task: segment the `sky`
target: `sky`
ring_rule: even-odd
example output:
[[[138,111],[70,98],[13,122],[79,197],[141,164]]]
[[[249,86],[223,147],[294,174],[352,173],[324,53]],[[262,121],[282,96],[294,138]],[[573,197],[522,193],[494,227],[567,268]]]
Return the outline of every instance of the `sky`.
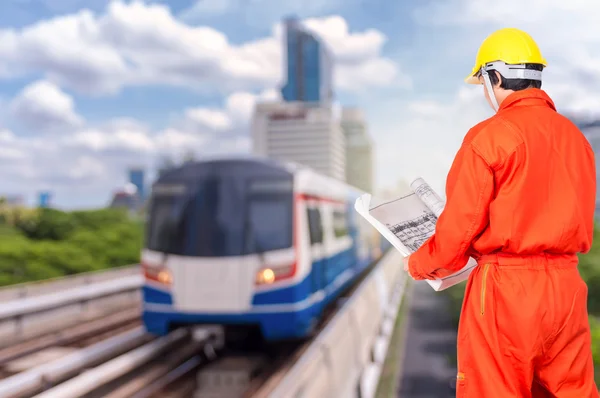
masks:
[[[107,205],[114,190],[125,185],[128,166],[143,166],[154,171],[164,156],[180,157],[190,150],[199,156],[230,153],[247,153],[250,149],[249,121],[256,101],[277,99],[283,78],[281,19],[295,14],[328,45],[335,57],[335,100],[341,105],[363,108],[375,147],[376,186],[380,189],[421,176],[443,195],[445,176],[467,129],[492,115],[481,86],[467,86],[463,80],[472,68],[479,44],[496,29],[509,26],[524,29],[534,37],[548,61],[543,87],[554,100],[560,112],[594,118],[600,111],[600,51],[600,24],[600,2],[592,0],[392,0],[156,0],[152,1],[66,0],[1,0],[0,5],[0,194],[22,194],[33,203],[39,190],[52,190],[54,205],[66,208],[81,208]]]

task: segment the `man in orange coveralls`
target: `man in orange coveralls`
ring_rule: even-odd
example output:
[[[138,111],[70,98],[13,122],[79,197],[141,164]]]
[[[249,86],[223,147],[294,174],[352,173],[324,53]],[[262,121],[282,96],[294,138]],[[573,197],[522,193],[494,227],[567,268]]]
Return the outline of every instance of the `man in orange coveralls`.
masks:
[[[482,43],[468,83],[483,84],[486,98],[497,114],[472,128],[465,137],[447,177],[446,206],[437,223],[435,234],[405,261],[405,268],[415,280],[432,279],[464,267],[470,255],[478,262],[467,283],[458,332],[457,397],[481,398],[542,397],[588,398],[599,396],[595,383],[587,309],[587,286],[579,274],[577,253],[589,252],[592,241],[596,185],[594,153],[583,134],[566,118],[557,113],[553,101],[540,89],[542,71],[546,63],[533,39],[525,32],[510,28],[496,31]]]

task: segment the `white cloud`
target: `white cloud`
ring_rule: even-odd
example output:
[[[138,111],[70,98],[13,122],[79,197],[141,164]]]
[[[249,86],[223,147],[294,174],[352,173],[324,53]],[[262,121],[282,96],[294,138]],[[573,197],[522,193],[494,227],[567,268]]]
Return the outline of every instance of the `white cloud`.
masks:
[[[600,56],[597,51],[600,46],[600,30],[596,17],[600,12],[600,2],[577,0],[566,2],[555,0],[511,0],[500,2],[488,0],[436,0],[422,5],[414,14],[422,34],[435,32],[436,42],[429,48],[448,67],[442,70],[429,69],[431,77],[455,81],[455,95],[447,95],[435,84],[429,93],[421,91],[419,99],[401,100],[385,105],[371,113],[372,132],[376,130],[378,178],[386,186],[393,185],[399,178],[424,177],[443,194],[446,175],[455,154],[469,128],[493,114],[486,101],[481,86],[468,86],[461,81],[470,72],[479,46],[485,37],[497,29],[508,26],[518,27],[530,33],[538,43],[549,64],[545,71],[543,88],[553,98],[560,112],[600,116]]]
[[[600,92],[600,55],[597,50],[600,45],[600,28],[596,17],[600,12],[600,2],[589,0],[575,0],[566,2],[558,0],[510,0],[499,2],[488,0],[438,0],[419,10],[415,17],[424,25],[440,27],[451,27],[455,33],[451,38],[452,42],[464,44],[452,47],[459,57],[469,57],[470,67],[474,61],[477,48],[484,38],[495,30],[507,26],[512,26],[525,30],[536,40],[548,62],[548,66],[544,72],[544,87],[554,99],[558,107],[565,110],[575,110],[583,112],[599,112],[597,92]],[[468,52],[463,46],[468,43]]]
[[[221,110],[205,108],[199,107],[201,108],[190,108],[185,111],[186,118],[190,121],[207,127],[213,130],[226,130],[231,128],[231,121],[228,114]]]
[[[12,161],[24,158],[26,156],[24,152],[18,148],[13,147],[13,143],[16,141],[16,137],[12,131],[6,130],[0,130],[0,165],[3,160],[6,161]]]
[[[375,29],[369,29],[363,32],[351,33],[348,24],[345,19],[340,16],[333,16],[325,18],[311,18],[304,21],[306,27],[324,39],[335,54],[337,59],[342,62],[355,63],[359,63],[366,59],[377,58],[381,53],[382,48],[387,39],[381,32]]]
[[[68,129],[82,125],[83,121],[82,117],[75,112],[75,106],[72,97],[67,94],[54,84],[48,81],[40,80],[27,85],[10,104],[10,110],[14,117],[20,122],[34,129],[45,130]]]
[[[50,81],[70,89],[99,94],[113,92],[127,85],[164,84],[201,88],[215,84],[228,95],[220,106],[183,109],[180,116],[170,127],[155,131],[133,120],[118,120],[101,126],[85,125],[65,141],[42,138],[20,138],[4,131],[0,133],[0,179],[27,187],[43,181],[53,182],[57,188],[72,191],[85,187],[104,196],[132,161],[152,166],[157,157],[164,153],[179,157],[185,150],[193,149],[197,154],[243,152],[249,149],[248,123],[259,89],[270,88],[257,97],[274,99],[278,94],[274,88],[282,75],[281,25],[274,26],[272,35],[242,44],[232,44],[222,33],[210,28],[189,26],[172,17],[167,9],[135,2],[126,5],[116,0],[103,15],[82,12],[45,21],[17,30],[0,30],[0,77],[41,72]],[[479,43],[492,31],[502,26],[517,26],[530,32],[539,43],[549,62],[544,87],[562,110],[599,114],[600,107],[600,57],[596,50],[600,45],[600,31],[595,20],[600,3],[580,0],[565,2],[536,0],[499,2],[487,0],[438,0],[424,3],[416,14],[420,38],[427,36],[428,49],[414,47],[409,62],[427,71],[428,82],[421,81],[417,98],[400,98],[378,102],[375,96],[368,112],[369,129],[375,137],[378,180],[387,186],[420,174],[442,193],[447,170],[468,128],[492,114],[479,87],[465,86],[461,80],[471,69]],[[400,70],[397,62],[382,56],[387,39],[380,31],[370,29],[352,31],[342,17],[307,19],[306,26],[320,34],[334,52],[337,60],[336,81],[338,88],[358,91],[375,87],[408,86],[411,80]],[[439,54],[442,64],[422,61],[431,53]],[[454,84],[447,81],[456,81],[454,94],[441,91]],[[81,175],[73,175],[73,167],[81,169]],[[94,161],[101,163],[104,169],[94,166]]]
[[[133,164],[154,168],[163,155],[180,161],[186,153],[191,152],[200,155],[247,153],[250,148],[248,125],[255,102],[260,99],[276,99],[276,91],[266,90],[258,94],[237,91],[224,100],[222,108],[215,109],[195,108],[183,111],[180,119],[171,126],[157,131],[135,119],[127,118],[113,119],[98,125],[85,125],[68,134],[21,137],[6,129],[0,131],[0,179],[15,190],[32,196],[37,188],[46,187],[63,194],[78,192],[85,194],[96,193],[107,200],[112,189],[124,183],[124,171]]]
[[[177,128],[187,131],[191,131],[204,133],[209,132],[224,132],[229,134],[222,134],[217,137],[223,139],[228,137],[226,136],[248,134],[247,128],[250,121],[257,101],[266,101],[279,99],[279,92],[269,89],[256,94],[248,92],[235,92],[225,98],[222,108],[213,108],[199,107],[189,108],[184,111],[183,119],[176,124]]]
[[[210,136],[196,131],[184,131],[171,127],[158,131],[153,131],[143,124],[137,121],[129,119],[117,119],[103,125],[83,129],[59,142],[62,147],[77,150],[83,150],[90,154],[94,154],[98,156],[123,157],[137,157],[145,161],[157,158],[162,155],[173,155],[178,156],[187,149],[199,149],[209,140]]]
[[[380,123],[378,114],[372,114],[370,130],[376,130],[376,167],[379,179],[379,186],[394,186],[400,178],[409,181],[420,176],[430,183],[438,193],[445,194],[445,177],[455,154],[468,130],[483,119],[493,115],[486,101],[481,87],[463,86],[449,101],[429,100],[401,100],[382,105],[381,114],[395,114],[392,123]]]
[[[102,16],[83,10],[70,15],[60,16],[18,29],[0,29],[0,57],[3,61],[0,76],[8,77],[41,72],[48,79],[66,87],[83,92],[97,94],[113,93],[126,85],[163,84],[228,92],[243,89],[259,89],[276,86],[281,80],[282,66],[281,29],[274,26],[274,35],[239,45],[232,44],[224,34],[210,27],[188,25],[174,18],[167,6],[157,4],[149,5],[136,0],[127,4],[121,1],[111,1]],[[354,89],[391,84],[396,80],[406,82],[396,63],[381,57],[381,47],[386,38],[379,32],[371,29],[364,32],[350,32],[344,19],[339,16],[321,19],[310,19],[307,24],[323,34],[325,42],[334,45],[340,71],[339,86],[344,89]],[[362,76],[359,88],[354,78],[361,71],[369,72],[369,76]]]
[[[380,87],[394,85],[401,87],[409,87],[411,83],[410,78],[399,70],[397,63],[390,59],[381,56],[383,46],[387,40],[386,35],[375,29],[369,29],[363,32],[350,32],[349,27],[345,19],[339,16],[333,16],[324,18],[312,18],[305,21],[305,26],[321,37],[332,52],[336,61],[334,76],[336,85],[340,88],[355,91],[370,87]],[[281,30],[280,26],[276,29]]]

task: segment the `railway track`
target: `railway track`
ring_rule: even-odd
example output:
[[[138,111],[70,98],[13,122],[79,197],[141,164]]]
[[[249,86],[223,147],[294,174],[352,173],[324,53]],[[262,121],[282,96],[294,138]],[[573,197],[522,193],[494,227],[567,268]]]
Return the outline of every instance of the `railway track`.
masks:
[[[155,382],[168,381],[181,370],[181,366],[197,362],[207,363],[214,359],[221,344],[216,332],[211,329],[202,329],[195,331],[189,328],[177,330],[167,336],[157,338],[146,333],[141,325],[139,306],[97,318],[60,330],[53,331],[0,348],[0,396],[8,398],[25,397],[57,398],[78,397],[112,397],[151,396],[153,390],[162,387]]]
[[[100,316],[72,326],[50,332],[0,348],[0,397],[74,398],[126,398],[182,397],[211,398],[223,397],[232,398],[265,398],[270,394],[318,336],[374,267],[375,263],[329,307],[313,338],[302,342],[291,342],[274,345],[253,345],[241,350],[224,347],[223,334],[219,328],[182,328],[160,338],[146,334],[141,324],[139,305],[104,316]]]
[[[0,368],[2,372],[0,380],[28,368],[28,364],[36,360],[38,365],[43,358],[52,358],[60,355],[58,351],[65,353],[79,348],[83,348],[94,343],[126,331],[141,325],[139,308],[131,308],[106,316],[100,316],[67,328],[48,332],[39,336],[14,343],[0,348]],[[53,350],[58,352],[52,354]]]
[[[193,357],[162,377],[154,383],[155,387],[149,386],[145,392],[130,396],[138,398],[160,398],[164,397],[183,398],[193,397],[198,398],[266,398],[288,371],[305,352],[313,341],[334,317],[338,309],[343,306],[347,298],[351,296],[377,263],[373,262],[363,273],[354,284],[346,289],[335,302],[328,307],[322,320],[316,330],[313,338],[302,342],[292,342],[269,346],[253,347],[243,352],[233,352],[225,350],[210,362],[210,358]]]

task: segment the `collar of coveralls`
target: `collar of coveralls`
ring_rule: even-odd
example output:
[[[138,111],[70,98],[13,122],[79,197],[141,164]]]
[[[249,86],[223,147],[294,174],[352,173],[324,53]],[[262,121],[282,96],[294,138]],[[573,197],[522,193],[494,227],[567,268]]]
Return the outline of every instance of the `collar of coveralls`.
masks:
[[[502,111],[502,110],[516,106],[528,106],[545,105],[555,110],[556,110],[555,104],[545,91],[535,88],[530,88],[524,90],[516,91],[507,96],[500,106],[498,112]]]

